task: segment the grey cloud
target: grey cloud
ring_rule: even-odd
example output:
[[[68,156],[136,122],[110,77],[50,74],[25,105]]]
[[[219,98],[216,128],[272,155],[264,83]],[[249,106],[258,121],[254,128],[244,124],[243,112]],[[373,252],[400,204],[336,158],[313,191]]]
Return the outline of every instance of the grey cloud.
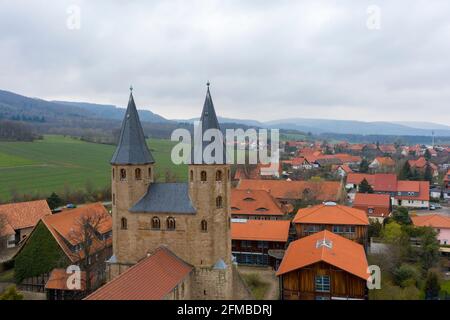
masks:
[[[450,3],[444,0],[426,1],[257,1],[82,1],[29,1],[0,1],[0,88],[42,98],[77,100],[124,105],[127,99],[127,88],[132,83],[135,88],[137,104],[169,118],[184,118],[197,116],[205,95],[205,82],[209,79],[218,114],[228,117],[255,118],[262,120],[291,117],[316,117],[367,120],[428,120],[450,125],[449,99]],[[371,31],[366,28],[367,6],[376,3],[381,9],[381,30]],[[67,7],[73,3],[81,7],[81,29],[76,31],[66,29]]]

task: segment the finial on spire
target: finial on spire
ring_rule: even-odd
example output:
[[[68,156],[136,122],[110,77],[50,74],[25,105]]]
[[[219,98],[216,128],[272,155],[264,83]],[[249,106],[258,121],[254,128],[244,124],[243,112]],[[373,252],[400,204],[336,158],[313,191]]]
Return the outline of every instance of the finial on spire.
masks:
[[[130,92],[131,94],[133,90],[133,86],[131,85],[130,85]]]
[[[206,86],[207,84],[208,89],[210,85],[210,81],[208,79]]]

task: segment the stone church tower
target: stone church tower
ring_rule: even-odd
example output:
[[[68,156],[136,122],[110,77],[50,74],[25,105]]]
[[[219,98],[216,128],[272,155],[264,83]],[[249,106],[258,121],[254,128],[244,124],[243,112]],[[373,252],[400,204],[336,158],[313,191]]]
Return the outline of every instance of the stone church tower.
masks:
[[[166,246],[178,257],[194,267],[190,281],[190,299],[233,299],[233,286],[237,276],[233,274],[234,267],[232,261],[230,227],[231,229],[230,200],[231,188],[230,167],[225,160],[225,148],[220,163],[207,164],[203,161],[188,165],[188,183],[156,183],[153,179],[155,160],[147,147],[132,92],[121,130],[119,143],[111,161],[112,168],[113,230],[113,257],[108,261],[109,279],[112,279],[151,253],[160,246]],[[202,133],[209,129],[220,129],[208,85],[207,92],[200,121],[202,125]]]

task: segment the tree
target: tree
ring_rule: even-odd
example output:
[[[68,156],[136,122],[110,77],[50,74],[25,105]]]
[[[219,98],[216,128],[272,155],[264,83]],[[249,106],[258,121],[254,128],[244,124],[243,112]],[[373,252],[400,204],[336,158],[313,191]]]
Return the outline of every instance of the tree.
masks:
[[[373,189],[366,179],[364,178],[361,182],[358,187],[358,191],[361,193],[374,193],[374,191]]]
[[[429,271],[427,275],[426,281],[425,284],[425,296],[427,300],[434,300],[438,298],[441,286],[440,288],[440,283],[439,278],[436,272],[432,271]]]
[[[402,229],[401,225],[394,221],[392,221],[385,225],[385,226],[381,233],[384,240],[388,243],[396,244],[400,244],[405,238],[405,235]]]
[[[369,170],[369,163],[365,158],[363,159],[362,160],[360,164],[359,171],[361,173],[367,173]]]
[[[369,238],[376,237],[381,237],[382,225],[378,220],[370,220],[369,223],[368,232]]]
[[[424,173],[424,179],[425,181],[429,181],[431,184],[433,181],[433,174],[431,166],[428,161],[427,162]]]
[[[409,225],[412,223],[411,219],[409,215],[408,209],[404,207],[399,207],[393,212],[392,217],[392,219],[396,222],[401,225]]]
[[[424,154],[424,157],[428,162],[431,158],[432,157],[430,152],[429,149],[426,149],[426,150]]]
[[[411,176],[412,176],[411,167],[409,163],[409,161],[406,161],[400,171],[399,176],[398,175],[399,180],[410,180]]]
[[[87,213],[76,219],[74,228],[70,232],[69,237],[73,242],[78,244],[81,249],[75,254],[77,255],[80,267],[86,274],[86,289],[87,293],[91,292],[92,286],[93,265],[91,260],[94,253],[99,252],[105,249],[107,245],[107,238],[99,239],[99,235],[103,235],[102,228],[106,224],[108,219],[111,219],[109,215],[105,213]]]
[[[14,285],[7,287],[5,291],[0,296],[0,300],[23,300],[23,295],[17,291],[17,289],[15,285]]]
[[[415,285],[416,286],[420,279],[420,271],[414,266],[406,263],[402,263],[394,272],[394,280],[396,284],[403,288],[413,285]]]
[[[62,204],[63,203],[61,198],[54,192],[50,195],[51,196],[47,198],[47,202],[51,210],[53,210],[61,206]]]

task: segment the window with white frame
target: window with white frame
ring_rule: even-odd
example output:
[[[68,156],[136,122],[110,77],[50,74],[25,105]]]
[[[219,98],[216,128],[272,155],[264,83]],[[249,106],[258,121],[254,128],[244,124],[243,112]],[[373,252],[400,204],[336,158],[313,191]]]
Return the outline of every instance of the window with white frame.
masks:
[[[318,292],[330,292],[330,277],[327,275],[317,275],[315,278],[315,291]]]

